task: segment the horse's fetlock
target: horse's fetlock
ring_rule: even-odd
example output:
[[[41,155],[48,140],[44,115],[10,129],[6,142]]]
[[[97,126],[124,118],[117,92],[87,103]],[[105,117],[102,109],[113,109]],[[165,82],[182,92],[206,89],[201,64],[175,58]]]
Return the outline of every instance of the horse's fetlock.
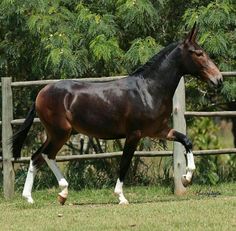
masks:
[[[192,150],[193,146],[192,142],[190,141],[192,140],[190,140],[186,137],[184,141],[185,141],[185,147],[188,153],[189,152]]]
[[[62,188],[67,188],[69,185],[67,181],[63,178],[63,180],[62,178],[59,182],[59,186]]]

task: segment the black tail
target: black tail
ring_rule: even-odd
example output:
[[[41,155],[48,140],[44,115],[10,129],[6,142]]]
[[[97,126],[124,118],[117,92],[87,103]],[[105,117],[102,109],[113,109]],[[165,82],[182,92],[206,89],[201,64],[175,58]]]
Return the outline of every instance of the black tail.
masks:
[[[12,145],[13,157],[16,158],[20,158],[21,156],[21,150],[24,142],[26,138],[32,124],[36,114],[35,106],[35,102],[31,107],[30,111],[28,113],[24,122],[21,126],[17,133],[13,135],[12,140],[11,139]]]

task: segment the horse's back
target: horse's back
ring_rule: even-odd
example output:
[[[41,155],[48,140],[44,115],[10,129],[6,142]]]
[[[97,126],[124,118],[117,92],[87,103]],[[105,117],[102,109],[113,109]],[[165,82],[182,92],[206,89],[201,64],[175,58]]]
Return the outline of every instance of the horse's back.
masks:
[[[39,116],[44,125],[48,126],[48,124],[58,126],[58,121],[65,121],[69,122],[75,131],[92,136],[104,138],[119,138],[125,136],[125,127],[123,122],[125,114],[126,106],[125,98],[126,90],[122,86],[122,81],[96,82],[88,82],[69,80],[63,80],[56,83],[45,86],[39,93],[36,100],[36,109]]]

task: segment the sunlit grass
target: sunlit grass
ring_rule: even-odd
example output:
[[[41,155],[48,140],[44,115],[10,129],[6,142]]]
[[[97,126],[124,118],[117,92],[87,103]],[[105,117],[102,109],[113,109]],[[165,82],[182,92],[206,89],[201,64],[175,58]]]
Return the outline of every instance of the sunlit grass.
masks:
[[[113,193],[113,189],[89,190],[83,190],[78,192],[70,191],[70,196],[65,206],[60,206],[56,200],[58,189],[53,189],[34,192],[35,205],[29,205],[22,199],[19,192],[12,201],[5,201],[2,197],[0,204],[0,217],[1,223],[0,230],[94,230],[178,230],[236,230],[236,183],[230,184],[222,184],[215,186],[206,186],[194,185],[190,187],[186,196],[179,197],[174,196],[170,187],[133,187],[125,188],[125,194],[131,203],[127,206],[121,206],[117,204],[117,198]]]

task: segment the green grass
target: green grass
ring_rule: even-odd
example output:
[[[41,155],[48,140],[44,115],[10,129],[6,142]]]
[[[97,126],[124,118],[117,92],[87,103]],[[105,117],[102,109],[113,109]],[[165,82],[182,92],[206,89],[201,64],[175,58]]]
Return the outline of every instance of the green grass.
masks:
[[[109,230],[113,231],[120,230],[161,230],[159,231],[172,230],[221,230],[236,230],[236,183],[213,186],[204,186],[194,185],[190,187],[186,196],[178,197],[173,195],[171,189],[167,187],[135,187],[125,188],[125,194],[130,203],[128,206],[121,206],[117,204],[117,197],[112,193],[113,189],[89,190],[84,190],[77,192],[71,191],[66,205],[60,206],[56,201],[57,189],[34,192],[33,196],[36,201],[35,205],[29,205],[17,194],[12,201],[6,201],[0,196],[0,230],[20,230],[24,231],[31,230],[43,231],[53,230],[60,231],[64,230],[68,231],[77,230]]]

